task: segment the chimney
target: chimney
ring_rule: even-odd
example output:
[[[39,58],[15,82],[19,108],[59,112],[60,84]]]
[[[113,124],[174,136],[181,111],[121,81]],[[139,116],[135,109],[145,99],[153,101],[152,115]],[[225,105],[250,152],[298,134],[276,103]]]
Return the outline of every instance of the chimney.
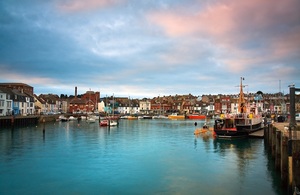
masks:
[[[77,85],[75,88],[75,98],[77,98]]]

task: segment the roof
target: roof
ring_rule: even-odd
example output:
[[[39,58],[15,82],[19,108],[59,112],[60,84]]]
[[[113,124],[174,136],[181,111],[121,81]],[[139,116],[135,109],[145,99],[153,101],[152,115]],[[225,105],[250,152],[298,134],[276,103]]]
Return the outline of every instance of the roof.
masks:
[[[0,83],[0,86],[4,86],[15,85],[16,87],[16,85],[20,86],[33,87],[29,85],[24,83]]]

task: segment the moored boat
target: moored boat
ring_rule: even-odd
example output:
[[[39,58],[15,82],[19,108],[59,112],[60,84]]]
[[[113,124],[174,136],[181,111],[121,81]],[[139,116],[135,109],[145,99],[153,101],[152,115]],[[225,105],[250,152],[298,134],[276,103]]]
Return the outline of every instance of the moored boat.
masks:
[[[93,117],[87,117],[86,122],[89,123],[95,123],[96,121],[97,120]]]
[[[190,114],[192,115],[187,115],[187,118],[190,119],[198,119],[199,120],[206,119],[206,115],[196,114]]]
[[[109,126],[118,126],[118,121],[113,120],[109,120]]]
[[[181,119],[185,119],[185,115],[179,115],[176,113],[172,113],[174,114],[168,115],[169,120],[170,119],[175,120]]]
[[[164,115],[159,115],[157,116],[153,116],[153,119],[168,119],[168,117]]]
[[[101,120],[99,125],[102,126],[108,126],[108,120],[104,119],[105,120]]]
[[[144,115],[143,118],[144,119],[152,119],[152,116],[148,115]]]
[[[117,126],[118,125],[118,121],[117,120],[113,120],[106,119],[102,120],[101,120],[99,124],[101,127],[108,126]]]
[[[77,120],[77,118],[73,116],[71,116],[67,119],[69,119],[69,121],[73,121]]]
[[[225,114],[227,115],[222,114],[221,117],[216,119],[215,122],[214,127],[214,131],[217,137],[222,138],[233,138],[246,137],[251,133],[260,130],[262,127],[262,123],[263,119],[261,114],[258,112],[258,108],[256,107],[251,107],[245,101],[243,91],[243,87],[242,82],[243,78],[241,78],[240,89],[239,99],[238,104],[238,113],[234,114]]]
[[[69,121],[69,119],[63,115],[61,115],[61,117],[60,115],[58,119],[60,120],[58,121],[65,122]]]
[[[136,116],[128,116],[127,119],[130,120],[137,120],[139,118]]]

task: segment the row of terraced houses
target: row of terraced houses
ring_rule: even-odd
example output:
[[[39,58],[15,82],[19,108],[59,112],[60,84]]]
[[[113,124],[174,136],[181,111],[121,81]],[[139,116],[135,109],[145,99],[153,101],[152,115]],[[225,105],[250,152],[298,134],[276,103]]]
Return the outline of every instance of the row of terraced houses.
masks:
[[[222,113],[233,113],[237,111],[238,94],[232,95],[209,95],[195,96],[191,94],[183,95],[173,95],[149,98],[137,99],[131,99],[128,97],[100,97],[100,92],[88,91],[84,94],[78,95],[76,86],[74,95],[68,96],[66,95],[46,94],[35,95],[33,87],[23,83],[0,83],[0,116],[21,115],[47,114],[70,113],[88,113],[95,112],[102,113],[135,114],[168,114],[176,112],[185,114],[198,113],[212,115]],[[256,106],[260,107],[262,112],[266,112],[282,114],[289,113],[289,94],[283,95],[282,93],[272,94],[266,94],[258,93],[245,94],[248,103],[252,106]],[[296,111],[300,112],[300,96],[296,94]]]

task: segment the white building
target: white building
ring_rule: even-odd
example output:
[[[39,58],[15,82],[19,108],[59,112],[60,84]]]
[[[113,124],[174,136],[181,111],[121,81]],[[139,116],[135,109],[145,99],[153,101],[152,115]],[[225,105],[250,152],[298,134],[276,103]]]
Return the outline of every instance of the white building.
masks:
[[[148,100],[139,101],[139,111],[143,114],[149,114],[149,113],[151,109],[151,101],[147,99]]]
[[[3,89],[0,89],[0,116],[4,116],[11,115],[12,113],[13,108],[12,105],[12,101],[10,97],[10,94],[5,91],[7,90]]]

